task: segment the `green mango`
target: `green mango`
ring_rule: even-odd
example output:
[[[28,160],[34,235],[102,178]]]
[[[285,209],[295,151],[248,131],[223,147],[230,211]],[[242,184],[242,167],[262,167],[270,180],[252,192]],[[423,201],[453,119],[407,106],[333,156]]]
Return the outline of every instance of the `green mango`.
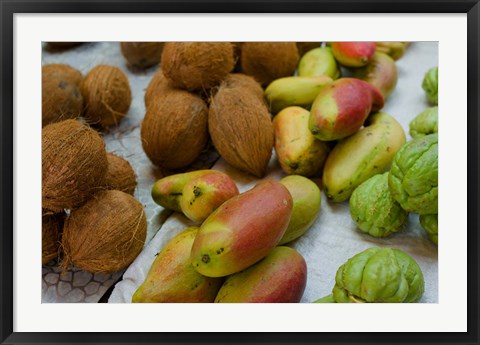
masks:
[[[215,303],[298,303],[301,299],[306,286],[307,278],[307,268],[305,260],[295,249],[283,246],[279,246],[271,250],[267,256],[259,262],[243,271],[232,275],[228,277],[220,289],[215,299]]]
[[[376,42],[376,52],[380,52],[389,55],[392,59],[397,60],[401,58],[404,54],[406,49],[409,44],[409,42]]]
[[[337,62],[334,57],[330,47],[326,47],[324,48],[316,48],[309,51],[303,55],[299,62],[298,69],[298,75],[302,77],[327,76],[335,80],[340,77],[340,69]]]
[[[136,291],[132,298],[132,303],[180,303],[184,302],[195,303],[209,303],[213,302],[218,291],[223,282],[223,279],[205,277],[198,273],[191,264],[190,258],[190,254],[193,242],[198,231],[198,227],[190,227],[180,233],[168,242],[155,259],[150,268],[145,280]]]
[[[283,109],[290,106],[298,106],[309,109],[317,95],[324,86],[332,82],[332,79],[326,76],[304,77],[293,76],[291,77],[286,77],[274,80],[273,82],[269,84],[265,91],[265,97],[272,113],[275,114],[279,112]]]
[[[288,227],[279,243],[281,245],[292,241],[303,235],[312,225],[315,221],[320,211],[321,203],[321,192],[318,186],[311,180],[302,176],[296,175],[292,175],[284,178],[280,181],[288,190],[292,196],[293,204],[292,215]]]
[[[330,153],[325,164],[323,175],[323,183],[327,197],[336,202],[344,201],[349,199],[353,191],[363,182],[375,175],[383,172],[389,168],[396,153],[406,141],[405,134],[401,125],[391,116],[383,112],[372,114],[367,120],[366,125],[356,133],[339,141]]]

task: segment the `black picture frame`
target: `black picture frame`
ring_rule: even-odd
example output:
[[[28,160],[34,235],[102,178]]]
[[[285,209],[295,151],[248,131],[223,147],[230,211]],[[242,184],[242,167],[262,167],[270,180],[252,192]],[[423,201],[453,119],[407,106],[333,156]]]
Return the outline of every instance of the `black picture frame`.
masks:
[[[257,344],[271,343],[294,344],[474,344],[479,344],[479,252],[480,245],[478,233],[479,227],[478,197],[479,193],[479,102],[480,90],[479,27],[480,7],[479,0],[393,0],[298,0],[235,0],[175,1],[147,0],[55,1],[0,0],[1,22],[1,45],[0,64],[1,86],[0,143],[1,147],[0,166],[0,216],[2,227],[0,234],[0,340],[2,344],[184,344],[240,344],[244,343]],[[461,13],[467,13],[468,69],[468,128],[467,132],[468,150],[468,268],[468,309],[468,331],[464,333],[296,333],[230,333],[226,334],[212,333],[138,333],[23,333],[13,332],[13,233],[14,229],[13,216],[14,195],[13,189],[15,174],[13,167],[14,156],[13,133],[13,14],[18,13],[232,13],[236,12],[249,13]]]

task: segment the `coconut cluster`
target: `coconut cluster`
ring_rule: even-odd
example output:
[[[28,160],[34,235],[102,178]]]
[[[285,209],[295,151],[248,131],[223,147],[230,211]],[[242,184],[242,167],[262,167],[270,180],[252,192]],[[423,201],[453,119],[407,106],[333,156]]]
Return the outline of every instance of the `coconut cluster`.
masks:
[[[187,167],[197,158],[204,149],[209,137],[219,154],[233,166],[245,172],[261,177],[266,173],[273,146],[273,130],[270,114],[264,100],[264,91],[262,86],[277,78],[294,75],[299,59],[299,54],[296,42],[167,42],[164,47],[160,64],[161,68],[150,81],[145,94],[146,115],[142,124],[142,143],[144,150],[152,163],[163,169],[178,169]]]
[[[42,126],[69,119],[75,119],[81,116],[89,123],[103,129],[114,125],[118,125],[126,115],[130,107],[132,98],[130,86],[127,76],[117,67],[106,65],[95,66],[84,78],[81,72],[66,64],[50,64],[42,67]]]
[[[65,269],[72,265],[94,273],[114,272],[126,268],[142,249],[145,241],[147,224],[142,204],[131,196],[137,184],[135,174],[129,162],[122,158],[106,152],[104,142],[99,133],[82,121],[70,119],[45,126],[42,130],[42,209],[44,215],[42,219],[42,263],[46,264],[53,260],[61,261],[61,265]]]

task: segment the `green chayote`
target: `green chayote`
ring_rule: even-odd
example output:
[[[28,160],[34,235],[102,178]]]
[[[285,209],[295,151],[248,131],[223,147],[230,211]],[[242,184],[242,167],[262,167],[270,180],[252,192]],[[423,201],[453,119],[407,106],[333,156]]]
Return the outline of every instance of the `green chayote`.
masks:
[[[420,223],[422,227],[427,233],[431,241],[437,245],[438,245],[438,214],[430,214],[426,215],[421,215],[420,218]]]
[[[409,124],[411,138],[415,138],[431,134],[438,132],[438,106],[428,108],[421,113],[416,116]]]
[[[376,175],[367,180],[354,190],[350,199],[350,213],[352,218],[360,229],[374,237],[385,237],[401,229],[407,219],[408,214],[397,202],[392,196],[389,190],[388,183],[388,172]]]
[[[422,271],[414,259],[402,251],[397,249],[385,248],[381,249],[372,247],[352,257],[338,269],[332,294],[316,301],[320,303],[327,303],[331,302],[342,303],[408,303],[417,302],[422,296],[424,292],[424,280]]]
[[[389,175],[389,186],[391,194],[404,210],[420,214],[436,214],[438,211],[438,134],[431,134],[426,136],[414,139],[406,143],[396,154],[393,161]]]
[[[438,104],[438,67],[433,67],[427,71],[424,78],[422,83],[422,87],[426,94],[428,100],[431,104],[436,105]]]

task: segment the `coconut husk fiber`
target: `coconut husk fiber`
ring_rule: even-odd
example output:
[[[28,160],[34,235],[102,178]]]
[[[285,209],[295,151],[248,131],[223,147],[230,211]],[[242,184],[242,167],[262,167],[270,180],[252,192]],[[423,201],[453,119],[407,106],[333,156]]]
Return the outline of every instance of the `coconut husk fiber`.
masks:
[[[105,179],[105,185],[107,189],[112,190],[119,190],[129,194],[133,195],[134,192],[137,185],[137,182],[134,170],[130,164],[127,160],[115,155],[111,153],[107,153],[108,167]]]
[[[42,265],[46,265],[51,261],[60,257],[60,251],[61,235],[63,227],[65,217],[65,213],[53,214],[47,214],[42,215]]]
[[[210,104],[208,125],[211,138],[215,147],[219,153],[228,163],[237,168],[258,177],[264,177],[271,156],[274,143],[274,131],[270,115],[264,102],[257,97],[250,89],[243,87],[232,88],[228,87],[221,87],[213,98]]]
[[[82,79],[81,73],[77,70],[67,65],[61,64],[51,64],[42,67],[42,126],[52,123],[68,119],[74,119],[80,116],[83,110],[84,105],[82,96],[79,88],[79,84]]]
[[[87,125],[77,120],[67,120],[45,126],[42,130],[42,208],[54,212],[60,212],[66,209],[75,209],[84,203],[103,187],[108,165],[106,153],[103,140],[98,133]]]
[[[185,167],[192,163],[200,154],[206,146],[208,139],[208,108],[205,102],[198,96],[189,92],[181,90],[171,90],[155,98],[148,108],[141,126],[141,131],[142,145],[145,152],[149,159],[156,165],[161,168],[176,169]]]
[[[65,271],[72,265],[88,272],[106,274],[116,272],[128,267],[142,250],[146,239],[147,223],[143,205],[129,194],[116,190],[102,191],[77,210],[72,211],[65,223],[62,239],[62,245],[64,256],[61,265]]]
[[[133,67],[142,69],[150,67],[154,65],[159,64],[164,45],[164,42],[120,42],[121,51],[128,64]]]
[[[164,75],[162,70],[158,70],[154,75],[148,85],[145,94],[144,99],[146,108],[152,103],[152,99],[168,91],[176,89]]]
[[[192,91],[197,90],[206,90],[219,84],[234,67],[234,54],[233,45],[229,42],[167,42],[162,53],[161,66],[164,74],[172,83],[176,87]]]
[[[297,67],[299,60],[299,53],[295,42],[246,42],[242,44],[241,53],[241,64],[243,73],[253,76],[258,82],[264,86],[269,84],[276,79],[293,75]]]
[[[86,106],[85,113],[85,117],[90,124],[94,124],[102,127],[117,126],[128,112],[132,99],[131,90],[127,76],[117,67],[105,65],[98,65],[91,70],[85,77],[82,82],[80,87]]]

